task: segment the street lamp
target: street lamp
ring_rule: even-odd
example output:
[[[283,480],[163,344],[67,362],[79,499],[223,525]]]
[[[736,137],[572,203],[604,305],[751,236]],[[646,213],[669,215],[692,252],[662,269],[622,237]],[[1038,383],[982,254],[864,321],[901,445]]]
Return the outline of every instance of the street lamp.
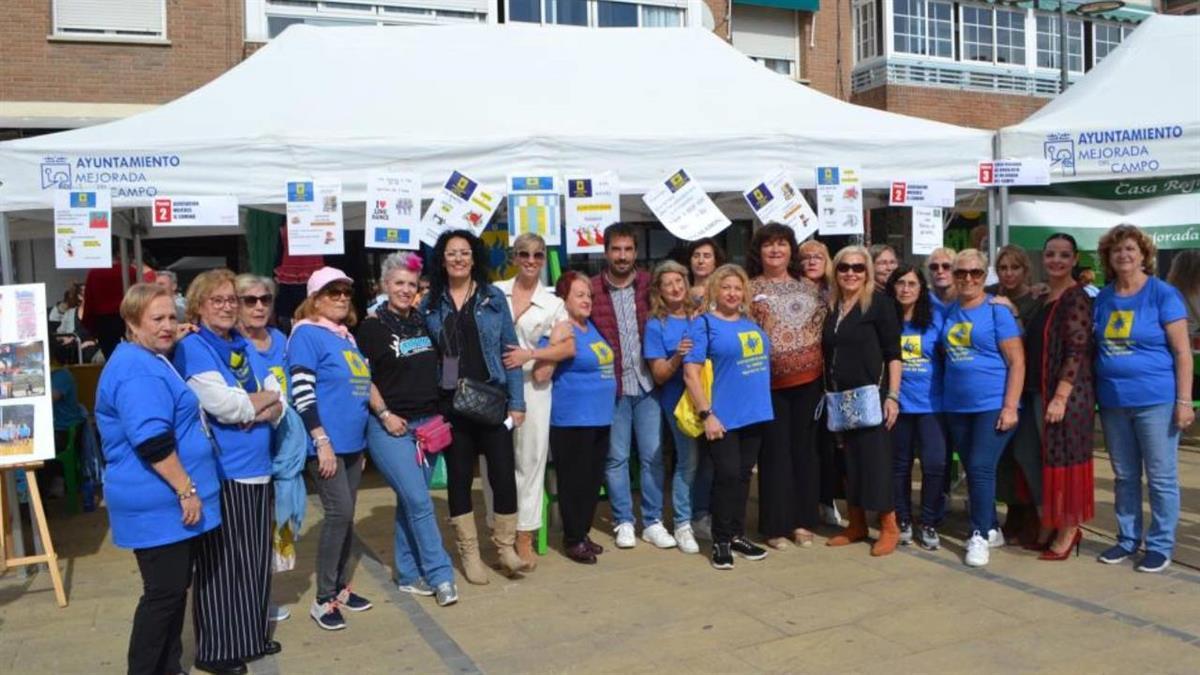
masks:
[[[1058,0],[1058,27],[1060,55],[1060,93],[1066,90],[1069,85],[1068,51],[1068,43],[1066,9],[1066,0]],[[1118,10],[1127,4],[1122,0],[1096,0],[1091,2],[1084,2],[1074,7],[1075,14],[1088,16]],[[1081,46],[1081,60],[1083,55]]]

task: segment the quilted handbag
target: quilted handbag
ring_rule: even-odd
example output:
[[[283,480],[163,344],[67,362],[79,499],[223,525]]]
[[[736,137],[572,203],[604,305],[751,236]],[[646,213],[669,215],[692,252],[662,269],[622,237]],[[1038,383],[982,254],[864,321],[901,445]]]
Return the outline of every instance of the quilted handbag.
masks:
[[[503,423],[507,413],[508,394],[504,389],[469,378],[459,378],[452,401],[452,408],[455,413],[469,420],[482,424],[494,426]]]

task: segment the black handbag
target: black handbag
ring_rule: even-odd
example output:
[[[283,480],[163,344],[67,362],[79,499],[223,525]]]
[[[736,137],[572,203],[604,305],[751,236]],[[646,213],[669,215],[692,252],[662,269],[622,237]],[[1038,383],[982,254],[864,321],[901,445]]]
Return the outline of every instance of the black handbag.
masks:
[[[494,426],[502,423],[507,415],[508,394],[506,390],[471,378],[459,378],[452,400],[452,408],[454,413],[468,420],[481,424]]]

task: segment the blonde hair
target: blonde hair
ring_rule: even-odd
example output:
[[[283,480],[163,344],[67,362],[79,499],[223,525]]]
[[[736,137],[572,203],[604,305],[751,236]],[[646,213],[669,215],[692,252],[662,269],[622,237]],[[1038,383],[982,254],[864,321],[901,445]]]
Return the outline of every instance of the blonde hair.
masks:
[[[798,251],[801,258],[808,252],[816,252],[820,253],[824,256],[825,260],[824,281],[826,288],[831,288],[834,284],[834,279],[832,259],[827,246],[823,243],[814,239],[810,239],[799,244]]]
[[[245,273],[236,276],[235,281],[235,291],[239,296],[243,294],[257,286],[263,286],[267,291],[273,295],[277,294],[277,289],[274,280],[268,277]]]
[[[1006,258],[1011,258],[1018,265],[1022,267],[1024,271],[1023,278],[1023,283],[1027,285],[1032,281],[1032,263],[1026,251],[1020,246],[1013,244],[1009,244],[1001,247],[996,256],[996,261],[997,267],[1003,263]]]
[[[153,301],[160,297],[171,298],[171,292],[166,288],[153,283],[142,282],[132,285],[124,295],[119,308],[119,315],[128,327],[140,324],[143,315]],[[172,316],[174,316],[174,307],[172,307]]]
[[[316,304],[318,299],[324,295],[324,287],[322,290],[309,296],[304,299],[294,312],[293,317],[293,321],[311,320],[319,316]],[[348,313],[343,322],[347,327],[354,327],[357,323],[357,315],[353,301],[351,301],[348,308]]]
[[[864,273],[864,282],[856,300],[862,313],[866,313],[870,308],[874,291],[874,285],[872,276],[873,260],[868,249],[860,245],[850,245],[839,250],[831,264],[835,268],[851,255],[857,255],[863,258],[867,269]],[[840,311],[840,306],[844,299],[840,285],[835,282],[831,287],[830,300],[830,306],[834,309]]]
[[[226,283],[230,283],[236,294],[236,275],[230,270],[222,268],[201,272],[189,285],[186,297],[186,317],[189,322],[198,323],[200,319],[200,307],[217,288]]]
[[[945,257],[952,265],[957,254],[955,249],[947,247],[941,247],[933,250],[927,257],[927,262],[935,258]]]
[[[1152,276],[1156,275],[1157,255],[1157,248],[1152,238],[1147,235],[1136,226],[1128,223],[1123,223],[1114,227],[1100,237],[1098,248],[1098,256],[1103,266],[1105,281],[1116,281],[1117,274],[1111,263],[1111,254],[1113,249],[1127,239],[1132,238],[1138,246],[1144,258],[1142,268],[1146,274]]]
[[[743,289],[743,298],[738,312],[743,315],[748,314],[749,304],[749,278],[746,272],[740,265],[729,263],[720,266],[712,273],[706,283],[705,304],[707,308],[714,308],[721,283],[726,277],[735,276],[741,281]]]
[[[979,263],[982,268],[986,271],[989,263],[986,254],[979,250],[974,248],[970,248],[960,251],[952,260],[954,270],[959,266],[960,262],[970,259],[973,259]]]
[[[667,304],[661,293],[661,280],[667,274],[677,274],[682,277],[685,287],[683,306],[684,311],[688,316],[692,315],[696,308],[696,303],[691,293],[687,292],[688,278],[688,270],[681,264],[672,260],[666,260],[658,265],[654,270],[650,290],[650,314],[656,318],[664,318],[669,314]]]
[[[546,250],[546,243],[542,236],[533,232],[524,232],[516,237],[513,241],[511,247],[513,251],[523,250],[527,248],[535,247],[542,250]]]

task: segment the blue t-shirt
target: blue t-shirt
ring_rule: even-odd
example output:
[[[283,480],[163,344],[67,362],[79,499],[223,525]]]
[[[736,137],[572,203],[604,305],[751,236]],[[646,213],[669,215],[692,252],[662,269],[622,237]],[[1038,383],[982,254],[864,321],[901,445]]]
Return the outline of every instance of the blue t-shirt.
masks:
[[[563,427],[608,426],[612,424],[616,398],[616,383],[614,375],[614,352],[593,324],[589,321],[585,332],[573,324],[576,356],[558,363],[553,376],[551,418],[550,425]],[[549,345],[548,339],[543,337],[540,342],[541,346]]]
[[[1173,356],[1168,343],[1165,325],[1186,318],[1187,312],[1182,297],[1177,289],[1154,277],[1150,277],[1139,293],[1126,297],[1117,296],[1114,285],[1105,286],[1094,302],[1094,329],[1097,347],[1098,404],[1105,407],[1141,407],[1174,402],[1176,395],[1176,382]]]
[[[105,495],[114,542],[118,547],[135,549],[162,546],[193,537],[220,526],[219,482],[216,460],[201,421],[199,400],[167,360],[134,343],[119,344],[100,375],[96,399],[96,418],[106,462]],[[135,450],[138,445],[168,432],[173,433],[177,445],[176,453],[184,469],[195,485],[202,504],[201,518],[195,525],[183,526],[180,502],[175,491]]]
[[[1006,387],[1008,367],[1000,349],[1000,343],[1007,339],[1021,337],[1021,332],[1014,315],[1007,307],[993,304],[993,297],[988,295],[983,303],[972,309],[964,309],[957,301],[946,307],[940,340],[945,352],[943,400],[942,411],[947,412],[972,413],[1002,409]]]
[[[671,358],[688,330],[692,320],[680,317],[668,316],[663,319],[651,317],[645,324],[644,332],[643,357],[647,360]],[[671,378],[661,386],[657,393],[661,406],[672,419],[676,407],[684,391],[683,370],[682,365]]]
[[[702,364],[707,357],[712,359],[714,372],[712,410],[727,430],[733,430],[773,419],[770,385],[769,357],[770,344],[765,332],[754,322],[744,317],[729,322],[710,313],[693,321],[689,327],[688,334],[693,340],[693,347],[685,358],[685,363]]]
[[[366,360],[353,343],[322,327],[304,324],[293,331],[287,347],[287,359],[289,366],[306,368],[315,374],[315,388],[317,411],[322,425],[332,444],[335,454],[351,454],[366,448],[366,427],[369,414],[368,404],[371,382],[370,370]],[[307,448],[311,457],[316,455],[310,435]]]
[[[242,424],[225,424],[210,415],[209,423],[217,445],[219,475],[223,480],[253,478],[272,475],[272,437],[270,424],[265,422],[256,423],[246,430]],[[176,344],[173,360],[176,369],[185,381],[198,374],[215,371],[223,377],[227,386],[240,387],[229,366],[222,363],[215,349],[204,341],[200,334],[190,334]],[[260,388],[264,378],[272,376],[252,346],[246,350],[247,361]]]
[[[269,326],[267,330],[271,338],[270,347],[265,351],[255,349],[271,373],[275,375],[280,384],[281,391],[285,401],[290,392],[286,358],[287,338],[282,332],[275,328]]]
[[[58,368],[51,371],[51,389],[59,398],[53,401],[52,410],[53,425],[56,431],[64,431],[75,425],[85,421],[84,415],[80,408],[75,380],[69,371],[65,368]]]
[[[942,318],[940,313],[934,313],[929,326],[922,330],[917,328],[909,321],[904,322],[901,333],[901,351],[902,373],[900,396],[900,412],[907,414],[918,414],[940,412],[942,407],[943,371],[942,357],[938,344],[942,328]]]

